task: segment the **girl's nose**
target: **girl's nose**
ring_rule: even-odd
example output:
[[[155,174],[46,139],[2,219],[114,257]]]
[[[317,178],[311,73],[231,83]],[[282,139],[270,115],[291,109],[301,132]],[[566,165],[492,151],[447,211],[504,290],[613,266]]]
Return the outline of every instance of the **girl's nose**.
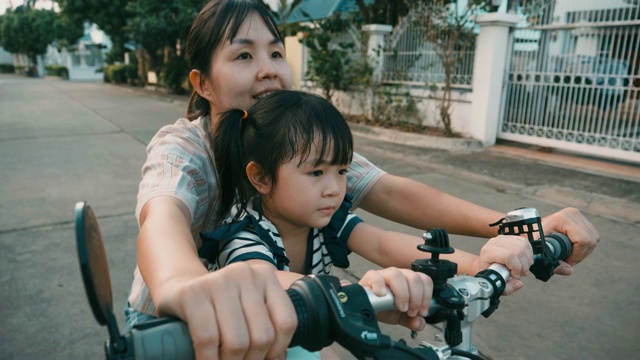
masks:
[[[327,182],[324,192],[324,196],[335,196],[339,194],[340,192],[340,181],[337,179],[328,179]]]

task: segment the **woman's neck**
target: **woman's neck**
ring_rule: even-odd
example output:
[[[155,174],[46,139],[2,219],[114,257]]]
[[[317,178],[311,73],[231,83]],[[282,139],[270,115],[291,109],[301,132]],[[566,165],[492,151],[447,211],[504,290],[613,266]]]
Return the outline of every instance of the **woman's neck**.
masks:
[[[210,120],[209,121],[211,128],[211,129],[215,129],[217,126],[221,118],[221,116],[219,115],[209,114],[208,116]]]

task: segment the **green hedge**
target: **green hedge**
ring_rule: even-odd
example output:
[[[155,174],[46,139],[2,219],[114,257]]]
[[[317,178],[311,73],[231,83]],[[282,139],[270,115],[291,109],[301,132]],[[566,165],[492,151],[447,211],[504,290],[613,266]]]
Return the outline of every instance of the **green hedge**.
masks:
[[[56,76],[63,77],[61,78],[68,79],[69,77],[69,73],[67,67],[60,65],[46,65],[45,68],[47,75]]]
[[[15,73],[15,68],[13,64],[3,63],[1,64],[0,65],[0,73]]]
[[[108,65],[104,70],[104,81],[112,83],[126,83],[130,80],[137,80],[138,78],[137,67],[134,65],[114,64],[112,65]]]

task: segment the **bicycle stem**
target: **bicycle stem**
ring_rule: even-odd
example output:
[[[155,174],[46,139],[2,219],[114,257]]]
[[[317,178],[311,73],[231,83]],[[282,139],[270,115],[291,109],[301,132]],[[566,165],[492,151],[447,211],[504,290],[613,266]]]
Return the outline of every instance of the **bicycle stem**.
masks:
[[[448,278],[444,286],[448,291],[454,290],[456,295],[465,303],[461,309],[457,304],[454,310],[461,310],[462,317],[459,322],[459,329],[455,329],[458,333],[459,343],[450,343],[451,339],[445,342],[452,348],[477,355],[477,350],[472,341],[472,330],[473,322],[481,315],[488,317],[498,306],[500,296],[504,290],[506,283],[510,278],[510,270],[503,264],[494,263],[486,270],[480,272],[474,276],[466,275],[459,275]],[[546,246],[551,256],[557,259],[564,259],[571,253],[571,244],[568,238],[562,234],[555,233],[547,236]],[[428,314],[425,318],[432,324],[444,322],[443,332],[445,339],[451,338],[452,334],[447,335],[448,326],[453,324],[445,320],[437,314],[451,310],[449,306],[438,301],[434,293]],[[387,289],[386,295],[379,297],[369,289],[365,289],[373,309],[377,312],[385,310],[395,310],[394,297],[391,291]],[[543,254],[535,254],[534,261],[542,260]]]

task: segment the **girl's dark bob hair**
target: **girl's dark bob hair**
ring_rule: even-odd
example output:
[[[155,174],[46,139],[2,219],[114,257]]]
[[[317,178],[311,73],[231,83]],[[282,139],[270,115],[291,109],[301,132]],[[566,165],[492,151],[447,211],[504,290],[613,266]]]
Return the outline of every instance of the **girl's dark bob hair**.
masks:
[[[252,161],[259,165],[264,173],[275,183],[278,167],[300,156],[299,164],[310,159],[315,166],[327,160],[331,165],[347,165],[351,162],[353,153],[353,141],[350,129],[343,116],[329,101],[318,95],[300,91],[282,90],[274,93],[260,100],[247,111],[248,115],[244,120],[244,110],[236,109],[225,112],[222,116],[212,139],[212,147],[220,181],[221,205],[219,215],[223,218],[228,214],[233,204],[238,202],[244,211],[250,198],[257,194],[246,175],[246,166]],[[317,151],[313,160],[308,158],[313,150]],[[233,198],[236,193],[239,199]]]

